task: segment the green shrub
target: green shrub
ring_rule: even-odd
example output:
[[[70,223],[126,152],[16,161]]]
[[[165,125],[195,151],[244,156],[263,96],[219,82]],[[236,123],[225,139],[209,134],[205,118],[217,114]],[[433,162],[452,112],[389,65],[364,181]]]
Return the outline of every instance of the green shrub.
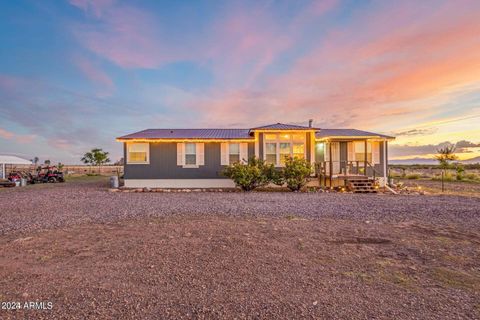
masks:
[[[414,173],[410,174],[409,174],[405,177],[408,179],[412,179],[412,180],[414,179],[415,180],[420,178],[420,174]]]
[[[223,175],[233,180],[236,186],[240,187],[243,191],[250,191],[258,187],[266,186],[270,181],[273,168],[273,165],[268,165],[262,160],[255,157],[251,157],[246,164],[241,162],[232,164],[227,167],[223,170]]]
[[[285,166],[282,171],[283,178],[289,189],[293,191],[298,191],[306,184],[308,176],[311,174],[312,169],[310,164],[307,160],[300,158],[296,158],[288,157],[285,162]]]
[[[464,167],[460,164],[458,164],[456,168],[456,179],[460,181],[464,179],[464,175],[465,171]]]

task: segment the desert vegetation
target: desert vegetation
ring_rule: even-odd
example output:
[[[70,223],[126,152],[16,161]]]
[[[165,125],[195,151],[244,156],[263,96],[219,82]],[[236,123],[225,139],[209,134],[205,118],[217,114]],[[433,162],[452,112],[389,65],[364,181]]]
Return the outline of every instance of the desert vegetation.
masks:
[[[260,187],[268,185],[270,183],[280,186],[285,185],[292,191],[298,191],[306,185],[308,176],[311,174],[312,170],[310,163],[304,159],[290,157],[286,157],[284,167],[280,168],[275,168],[274,164],[268,164],[263,160],[252,156],[246,163],[238,162],[230,165],[224,169],[223,174],[233,180],[236,186],[240,187],[244,191],[250,191]]]

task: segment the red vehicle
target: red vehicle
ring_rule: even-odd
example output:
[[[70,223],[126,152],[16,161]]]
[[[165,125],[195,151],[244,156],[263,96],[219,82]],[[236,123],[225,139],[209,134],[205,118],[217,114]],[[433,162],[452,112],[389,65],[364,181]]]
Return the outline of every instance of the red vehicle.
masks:
[[[40,167],[37,171],[37,175],[33,177],[32,183],[50,183],[63,182],[65,181],[64,177],[63,172],[59,171],[58,170],[56,166],[50,166],[46,167]]]

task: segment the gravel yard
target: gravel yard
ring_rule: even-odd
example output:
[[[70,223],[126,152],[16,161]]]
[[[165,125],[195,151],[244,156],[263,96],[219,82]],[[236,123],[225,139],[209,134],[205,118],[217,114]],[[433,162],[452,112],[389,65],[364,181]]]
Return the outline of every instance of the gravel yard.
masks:
[[[480,198],[455,196],[408,196],[300,193],[112,193],[107,191],[105,179],[0,190],[0,301],[49,301],[54,304],[51,310],[0,310],[0,318],[111,318],[248,318],[411,319],[471,319],[480,318]]]

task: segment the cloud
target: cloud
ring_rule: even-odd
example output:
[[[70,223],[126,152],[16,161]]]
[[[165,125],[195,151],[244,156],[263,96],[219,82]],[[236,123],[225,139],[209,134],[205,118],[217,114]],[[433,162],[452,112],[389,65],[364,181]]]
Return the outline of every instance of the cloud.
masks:
[[[0,76],[0,112],[2,116],[2,120],[7,121],[28,134],[18,134],[4,129],[0,130],[0,137],[14,140],[19,143],[29,144],[39,137],[43,139],[54,148],[60,148],[72,154],[78,154],[87,149],[92,142],[109,146],[114,145],[113,135],[104,132],[112,129],[102,126],[103,119],[107,119],[111,114],[112,108],[104,102],[91,97],[85,97],[80,94],[50,85],[45,81],[31,78],[9,77],[9,82],[1,81],[4,76]],[[115,105],[117,113],[121,111],[121,105]]]
[[[397,131],[392,133],[392,135],[397,137],[404,136],[412,136],[425,135],[429,135],[434,133],[438,131],[438,128],[430,128],[426,129],[414,129],[402,131]]]
[[[14,137],[14,133],[8,131],[2,128],[0,128],[0,137],[4,139],[10,139]]]
[[[161,31],[161,27],[153,15],[143,10],[130,6],[122,5],[124,6],[109,4],[107,10],[102,7],[98,9],[102,14],[95,14],[93,18],[95,23],[76,24],[72,28],[72,32],[82,45],[95,54],[106,59],[123,68],[156,68],[162,64],[174,61],[182,60],[185,54],[173,49],[164,41],[165,37]]]
[[[454,145],[458,148],[475,148],[480,147],[480,143],[474,143],[470,141],[462,140],[460,141],[459,141]]]
[[[0,138],[6,139],[9,140],[14,140],[19,143],[26,144],[30,143],[34,141],[36,137],[37,136],[33,134],[23,135],[14,133],[2,128],[0,128]]]
[[[416,145],[399,145],[391,144],[389,147],[389,156],[394,158],[398,157],[415,156],[427,155],[432,154],[436,154],[439,149],[448,146],[455,145],[455,153],[472,153],[476,151],[467,148],[480,148],[480,143],[474,143],[470,141],[463,140],[453,143],[448,141],[442,142],[438,144]]]
[[[102,16],[105,12],[107,10],[111,8],[116,1],[114,0],[69,0],[70,4],[81,9],[87,13],[89,14],[93,14],[94,16],[98,18]]]
[[[229,119],[231,114],[241,116],[240,122],[248,123],[252,118],[300,121],[313,117],[333,127],[343,125],[345,118],[349,118],[348,125],[369,128],[411,121],[412,117],[428,117],[440,113],[434,108],[440,102],[431,100],[453,95],[480,79],[480,43],[477,38],[480,31],[480,2],[470,2],[463,7],[450,2],[433,6],[409,2],[399,6],[386,6],[371,8],[371,12],[354,12],[350,23],[344,27],[330,29],[323,38],[316,40],[317,45],[295,60],[285,73],[264,79],[265,86],[258,82],[255,89],[243,88],[214,89],[205,95],[205,102],[197,104],[199,109],[215,111],[207,114],[210,121],[221,122]],[[244,113],[239,115],[238,108],[243,109]]]
[[[77,56],[73,59],[75,64],[84,75],[96,85],[100,85],[101,87],[97,94],[101,97],[111,96],[115,89],[115,86],[112,79],[104,72],[98,64],[94,64],[89,60],[83,57]]]

